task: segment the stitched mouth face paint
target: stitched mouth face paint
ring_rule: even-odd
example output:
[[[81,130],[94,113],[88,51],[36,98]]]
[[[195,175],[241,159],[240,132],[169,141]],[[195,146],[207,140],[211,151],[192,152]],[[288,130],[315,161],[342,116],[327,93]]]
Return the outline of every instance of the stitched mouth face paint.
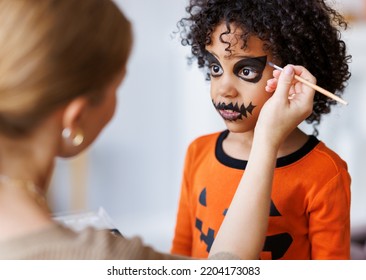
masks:
[[[220,102],[216,104],[215,103],[213,99],[212,102],[214,106],[223,119],[229,121],[233,121],[242,120],[243,117],[248,118],[248,113],[252,115],[252,112],[256,106],[252,104],[252,102],[250,102],[250,103],[247,107],[243,104],[239,107],[238,103],[232,104],[234,103],[227,104],[223,102]]]

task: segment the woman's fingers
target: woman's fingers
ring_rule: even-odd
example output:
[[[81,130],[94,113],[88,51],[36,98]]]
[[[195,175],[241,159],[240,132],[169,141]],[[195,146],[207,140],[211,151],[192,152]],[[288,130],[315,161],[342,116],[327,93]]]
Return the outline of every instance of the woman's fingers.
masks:
[[[279,96],[279,98],[283,98],[287,99],[290,93],[290,89],[292,88],[294,75],[295,75],[295,70],[293,66],[292,65],[288,65],[283,68],[283,69],[280,74],[279,79],[278,77],[277,87],[274,93],[274,96]]]

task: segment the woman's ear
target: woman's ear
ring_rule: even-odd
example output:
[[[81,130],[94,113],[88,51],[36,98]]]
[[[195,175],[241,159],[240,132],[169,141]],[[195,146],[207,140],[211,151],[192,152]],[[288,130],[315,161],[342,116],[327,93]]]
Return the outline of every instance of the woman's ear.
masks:
[[[62,139],[62,143],[60,147],[59,155],[65,157],[73,156],[81,151],[85,146],[85,137],[83,124],[84,117],[87,112],[89,104],[89,100],[84,97],[78,97],[65,106],[63,111],[62,118],[62,130],[61,135]]]
[[[87,98],[85,97],[78,97],[69,103],[65,108],[62,119],[62,124],[64,129],[68,129],[72,130],[77,129],[82,129],[82,127],[80,127],[82,124],[83,117],[86,112],[88,108],[89,102]]]

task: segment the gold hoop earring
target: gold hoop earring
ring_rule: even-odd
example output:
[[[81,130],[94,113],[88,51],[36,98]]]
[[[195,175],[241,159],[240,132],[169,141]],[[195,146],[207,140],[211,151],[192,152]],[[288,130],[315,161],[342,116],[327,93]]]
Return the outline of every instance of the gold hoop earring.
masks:
[[[81,145],[84,141],[84,136],[81,129],[77,129],[75,134],[76,135],[72,136],[72,132],[70,128],[64,128],[62,132],[62,137],[65,139],[70,139],[73,146],[77,147],[77,146]]]

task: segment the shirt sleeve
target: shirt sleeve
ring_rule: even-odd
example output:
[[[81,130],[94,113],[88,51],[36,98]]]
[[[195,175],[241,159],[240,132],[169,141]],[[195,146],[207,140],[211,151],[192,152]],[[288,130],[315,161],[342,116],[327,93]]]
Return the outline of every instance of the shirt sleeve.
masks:
[[[142,260],[183,260],[189,258],[182,256],[173,254],[169,254],[157,251],[151,247],[144,244],[140,238],[136,237],[130,239],[126,239],[122,237],[118,237],[111,242],[112,248],[108,249],[111,253],[110,257],[106,258],[117,259]]]
[[[94,259],[117,260],[175,260],[186,259],[182,256],[179,256],[157,251],[153,248],[143,243],[142,238],[136,237],[126,238],[122,236],[113,234],[108,230],[99,230],[91,228],[87,228],[79,233],[75,234],[74,238],[70,239],[63,247],[62,251],[67,253],[69,259]],[[61,250],[53,250],[55,253]]]
[[[171,249],[171,254],[177,254],[187,256],[191,256],[192,252],[192,220],[191,216],[192,206],[190,201],[189,177],[190,158],[190,154],[189,149],[186,155],[184,167],[183,176],[181,187],[180,196],[178,208],[175,231]]]
[[[309,214],[309,238],[312,245],[312,252],[311,253],[312,259],[326,259],[330,260],[335,259],[350,259],[350,186],[351,180],[349,174],[346,169],[341,169],[339,173],[334,177],[320,190],[309,207],[308,216]]]

